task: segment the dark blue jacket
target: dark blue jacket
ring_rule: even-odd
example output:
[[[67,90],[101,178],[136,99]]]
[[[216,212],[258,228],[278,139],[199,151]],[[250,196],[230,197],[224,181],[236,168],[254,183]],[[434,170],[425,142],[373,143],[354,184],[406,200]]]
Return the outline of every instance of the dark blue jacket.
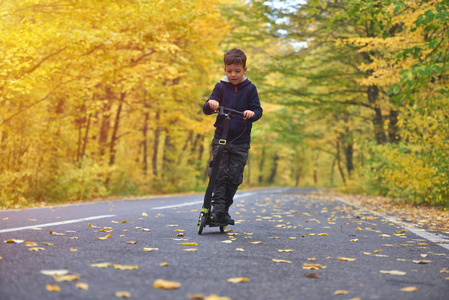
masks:
[[[207,115],[214,113],[208,104],[208,100],[215,100],[219,102],[221,106],[243,112],[246,110],[252,110],[255,114],[250,120],[244,120],[240,117],[234,117],[230,119],[227,141],[230,143],[236,144],[249,143],[252,126],[252,123],[261,118],[263,111],[259,99],[256,86],[250,82],[247,78],[237,85],[234,85],[228,81],[226,75],[220,82],[216,84],[211,95],[203,106],[203,112]],[[214,138],[221,138],[223,131],[224,121],[224,117],[218,114],[214,125],[216,128]]]

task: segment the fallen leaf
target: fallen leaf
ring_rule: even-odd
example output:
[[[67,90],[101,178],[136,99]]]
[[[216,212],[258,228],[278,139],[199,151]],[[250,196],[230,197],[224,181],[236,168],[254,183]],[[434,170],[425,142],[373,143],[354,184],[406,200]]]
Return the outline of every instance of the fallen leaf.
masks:
[[[356,258],[350,258],[342,257],[338,257],[339,260],[343,261],[347,261],[352,262],[356,260]]]
[[[250,244],[259,244],[262,242],[260,241],[256,241],[254,242],[250,242]]]
[[[351,239],[350,242],[357,242],[359,240],[357,239]]]
[[[188,296],[188,299],[197,300],[201,300],[205,299],[205,296],[201,294],[195,294]]]
[[[236,251],[244,252],[245,250],[242,248],[236,248]]]
[[[74,281],[80,279],[80,276],[78,275],[54,275],[53,277],[55,281],[59,282],[66,281]]]
[[[348,291],[346,290],[338,290],[334,292],[334,295],[339,295],[348,294]]]
[[[191,248],[187,249],[183,249],[183,251],[190,252],[194,252],[198,250],[199,249],[194,248]]]
[[[432,262],[429,260],[414,260],[411,262],[418,264],[426,264]]]
[[[60,276],[68,274],[69,271],[64,269],[59,269],[61,270],[42,270],[39,272],[45,275],[52,276]]]
[[[159,265],[162,266],[168,266],[169,265],[168,262],[163,262]]]
[[[216,294],[212,294],[210,295],[205,297],[204,300],[231,300],[231,298],[227,297],[223,297],[215,295]]]
[[[43,242],[43,245],[51,246],[55,246],[53,245],[55,244],[47,242]]]
[[[116,293],[115,291],[115,296],[119,298],[129,298],[131,297],[131,293],[130,293],[126,291],[117,291]]]
[[[231,278],[227,279],[227,282],[232,283],[241,283],[248,282],[251,280],[247,277],[237,277],[235,278]]]
[[[79,239],[79,237],[70,237],[70,239],[74,239],[75,240]]]
[[[39,247],[31,247],[33,248],[29,248],[28,250],[37,252],[41,250],[45,250],[45,248]]]
[[[97,240],[105,240],[109,238],[111,238],[111,234],[109,234],[104,237],[97,237]]]
[[[316,258],[309,258],[306,260],[311,261],[316,261]]]
[[[156,251],[160,249],[158,248],[143,248],[143,251],[146,252]]]
[[[190,242],[187,242],[183,243],[178,243],[178,245],[192,246],[196,246],[199,245],[195,242],[192,242],[188,243]]]
[[[394,275],[406,275],[406,272],[400,271],[395,270],[389,271],[380,270],[380,273]]]
[[[272,261],[280,263],[292,263],[292,262],[288,260],[276,259],[272,259]]]
[[[144,212],[142,212],[142,216],[146,216],[144,217],[148,216],[148,214]]]
[[[278,252],[286,252],[286,253],[294,251],[291,249],[284,249],[286,250],[279,249]]]
[[[221,243],[232,243],[232,240],[224,240],[226,241],[222,241]]]
[[[135,244],[138,242],[136,241],[127,241],[128,244]]]
[[[383,250],[373,250],[374,253],[379,253]]]
[[[320,278],[318,274],[314,273],[308,273],[304,275],[308,278],[313,278],[318,279]]]
[[[60,287],[56,284],[55,285],[47,284],[46,287],[47,291],[54,292],[59,292],[61,291]]]
[[[312,270],[317,270],[319,269],[326,268],[326,267],[319,264],[312,264],[304,263],[303,265],[303,269]]]
[[[92,267],[105,268],[106,268],[112,265],[112,263],[95,263],[97,264],[93,264],[89,265]]]
[[[319,233],[318,236],[328,236],[328,234],[326,233]]]
[[[148,232],[152,231],[151,230],[147,228],[142,228],[141,231]]]
[[[78,250],[74,248],[70,248],[70,251],[73,252],[77,252]]]
[[[52,235],[56,235],[61,236],[65,235],[65,233],[60,233],[54,232],[51,230],[48,232]]]
[[[172,289],[176,289],[180,287],[181,285],[181,284],[177,282],[169,281],[161,279],[157,279],[153,284],[153,287],[157,289],[167,289],[171,290]]]
[[[86,290],[90,289],[89,288],[88,284],[86,283],[77,283],[75,287],[79,289]]]
[[[420,290],[416,287],[412,286],[408,287],[405,287],[400,289],[400,291],[407,292],[414,292]]]
[[[120,270],[134,270],[138,269],[138,265],[124,265],[114,264],[114,268]]]
[[[25,244],[27,247],[36,246],[39,244],[32,242],[29,241],[26,241]]]
[[[28,218],[29,221],[37,221],[37,219],[32,219]]]
[[[13,243],[18,244],[26,242],[24,241],[26,240],[13,239],[9,239],[3,242],[8,243]]]

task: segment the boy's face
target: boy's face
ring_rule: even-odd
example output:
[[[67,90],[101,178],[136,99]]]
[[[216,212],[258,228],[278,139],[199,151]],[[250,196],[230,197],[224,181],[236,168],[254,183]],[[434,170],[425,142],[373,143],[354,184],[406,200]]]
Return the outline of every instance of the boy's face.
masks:
[[[239,84],[242,80],[244,75],[246,74],[247,68],[242,65],[238,65],[233,64],[229,65],[225,65],[224,71],[228,78],[231,83],[235,85]]]

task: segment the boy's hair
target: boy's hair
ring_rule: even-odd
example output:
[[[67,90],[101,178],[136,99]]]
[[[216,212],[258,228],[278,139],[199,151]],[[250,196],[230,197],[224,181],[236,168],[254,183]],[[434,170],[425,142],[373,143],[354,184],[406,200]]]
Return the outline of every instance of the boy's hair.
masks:
[[[234,49],[229,50],[224,56],[224,63],[226,65],[224,66],[233,64],[238,65],[242,65],[244,69],[246,66],[246,62],[247,58],[244,52],[239,49],[234,48]]]

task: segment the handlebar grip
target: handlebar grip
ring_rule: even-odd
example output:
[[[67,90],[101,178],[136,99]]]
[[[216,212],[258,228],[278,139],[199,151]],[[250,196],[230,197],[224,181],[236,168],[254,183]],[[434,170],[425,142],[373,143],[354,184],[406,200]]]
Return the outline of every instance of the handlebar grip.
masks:
[[[222,113],[229,112],[227,113],[239,115],[243,117],[244,117],[244,113],[233,109],[228,108],[221,106],[219,106],[219,112]]]

